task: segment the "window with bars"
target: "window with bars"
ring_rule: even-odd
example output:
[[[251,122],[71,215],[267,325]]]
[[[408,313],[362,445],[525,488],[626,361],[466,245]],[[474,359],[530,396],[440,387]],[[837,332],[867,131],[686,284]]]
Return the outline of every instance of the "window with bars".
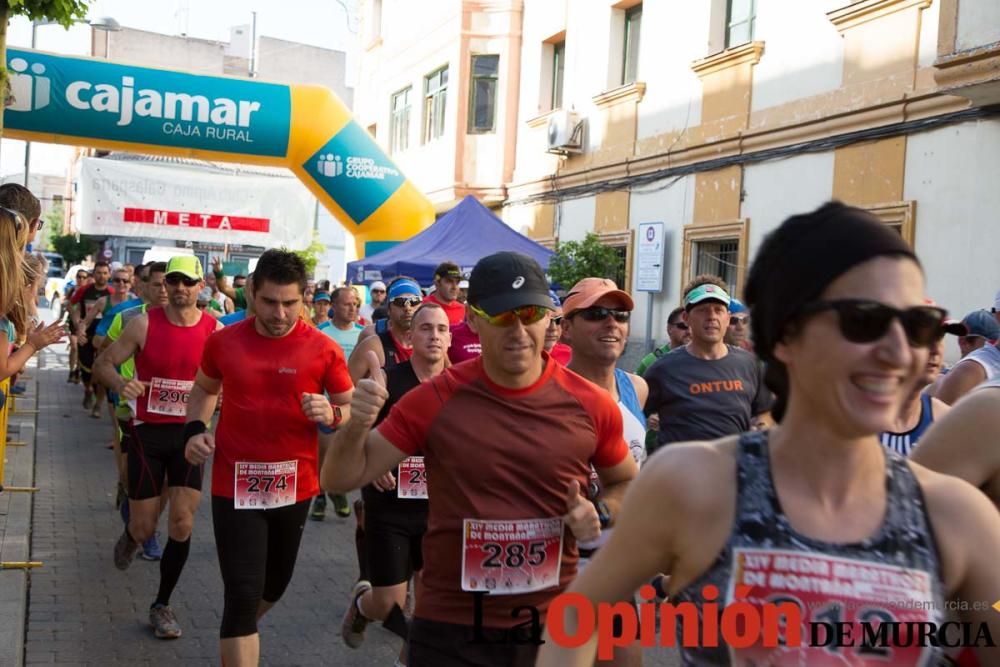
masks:
[[[694,247],[693,275],[710,274],[722,278],[728,286],[731,293],[735,293],[737,282],[740,255],[739,250],[739,239],[734,238],[730,239],[717,239],[695,242]]]
[[[642,14],[642,5],[641,3],[625,11],[623,50],[623,58],[622,85],[632,84],[638,80],[638,69],[640,34]]]
[[[726,35],[725,48],[730,48],[744,44],[754,39],[756,0],[727,0],[726,29]]]
[[[563,101],[563,90],[565,63],[565,41],[561,41],[553,44],[552,61],[552,74],[551,79],[552,83],[551,92],[551,102],[550,109],[558,109],[562,107]]]
[[[390,133],[390,152],[392,153],[406,150],[408,148],[409,124],[411,105],[410,98],[412,87],[408,87],[393,94],[391,100]]]
[[[470,87],[470,100],[469,133],[487,133],[495,131],[495,114],[499,59],[499,55],[473,55],[472,60],[472,79]]]
[[[424,115],[423,142],[428,143],[444,135],[445,125],[446,97],[448,78],[448,67],[444,66],[425,77],[424,96]]]

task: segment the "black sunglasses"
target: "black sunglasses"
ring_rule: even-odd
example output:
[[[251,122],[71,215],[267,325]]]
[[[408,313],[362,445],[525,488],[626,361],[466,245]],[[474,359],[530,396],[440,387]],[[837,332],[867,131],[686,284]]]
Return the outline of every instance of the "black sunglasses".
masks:
[[[613,317],[616,322],[623,323],[627,323],[630,319],[631,311],[615,309],[597,306],[590,307],[573,312],[573,316],[581,316],[584,320],[592,322],[597,322],[605,320],[609,316]]]
[[[397,297],[391,300],[391,304],[401,308],[412,307],[414,308],[420,305],[422,301],[419,297],[413,296],[409,297]]]
[[[112,282],[119,283],[128,283],[131,281],[127,278],[114,278]]]
[[[669,326],[673,326],[681,330],[685,331],[689,329],[689,325],[682,321],[679,321],[674,323],[670,323]]]
[[[944,336],[943,322],[948,312],[942,308],[931,306],[916,306],[901,310],[875,301],[854,299],[819,301],[808,304],[801,309],[800,314],[805,315],[813,314],[827,310],[833,310],[838,313],[840,330],[845,339],[854,343],[870,343],[878,340],[885,335],[894,319],[899,319],[911,346],[918,347],[929,347]]]
[[[193,287],[201,281],[180,274],[174,273],[175,274],[170,274],[165,277],[165,281],[168,285],[175,286],[179,285],[182,283],[187,287]]]
[[[560,325],[563,318],[562,314],[559,316],[552,316],[550,319],[550,326],[558,326]]]

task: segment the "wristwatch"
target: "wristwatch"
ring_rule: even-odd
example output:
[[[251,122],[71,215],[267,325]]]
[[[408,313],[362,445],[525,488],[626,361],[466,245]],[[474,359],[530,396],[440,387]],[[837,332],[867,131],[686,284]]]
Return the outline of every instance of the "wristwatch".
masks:
[[[336,429],[338,425],[342,422],[343,418],[341,407],[338,405],[332,405],[334,416],[332,424],[328,426],[324,424],[319,424],[318,428],[322,433],[327,434],[333,433]]]
[[[597,511],[601,529],[606,529],[611,525],[612,517],[610,509],[606,503],[602,500],[595,500],[593,503]]]

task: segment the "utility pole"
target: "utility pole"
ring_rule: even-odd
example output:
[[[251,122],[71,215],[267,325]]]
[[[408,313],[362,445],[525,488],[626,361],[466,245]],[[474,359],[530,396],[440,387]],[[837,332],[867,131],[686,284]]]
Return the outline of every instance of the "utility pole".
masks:
[[[249,78],[256,78],[256,32],[257,12],[253,10],[252,15],[251,51],[250,57]]]

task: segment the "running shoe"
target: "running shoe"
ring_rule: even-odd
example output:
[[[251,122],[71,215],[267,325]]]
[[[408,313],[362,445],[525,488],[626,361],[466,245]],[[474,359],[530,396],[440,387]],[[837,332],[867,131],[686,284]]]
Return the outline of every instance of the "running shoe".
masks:
[[[314,498],[311,512],[310,513],[309,518],[314,521],[322,521],[325,519],[326,499],[325,495],[321,494]]]
[[[162,639],[174,639],[178,638],[182,635],[182,631],[172,610],[169,606],[158,604],[151,607],[149,613],[149,621],[154,631],[156,637]]]
[[[341,633],[346,644],[351,648],[359,648],[364,641],[364,634],[369,621],[358,609],[358,599],[373,588],[368,581],[362,580],[355,584],[349,605],[342,620]]]
[[[156,533],[142,544],[142,551],[138,554],[140,558],[149,561],[157,561],[161,560],[163,553],[163,549],[158,542]]]
[[[131,539],[126,527],[114,548],[114,565],[120,570],[127,570],[141,546]]]
[[[351,508],[346,495],[338,494],[336,495],[331,495],[330,498],[333,504],[335,512],[338,517],[345,518],[350,516],[351,512]]]

